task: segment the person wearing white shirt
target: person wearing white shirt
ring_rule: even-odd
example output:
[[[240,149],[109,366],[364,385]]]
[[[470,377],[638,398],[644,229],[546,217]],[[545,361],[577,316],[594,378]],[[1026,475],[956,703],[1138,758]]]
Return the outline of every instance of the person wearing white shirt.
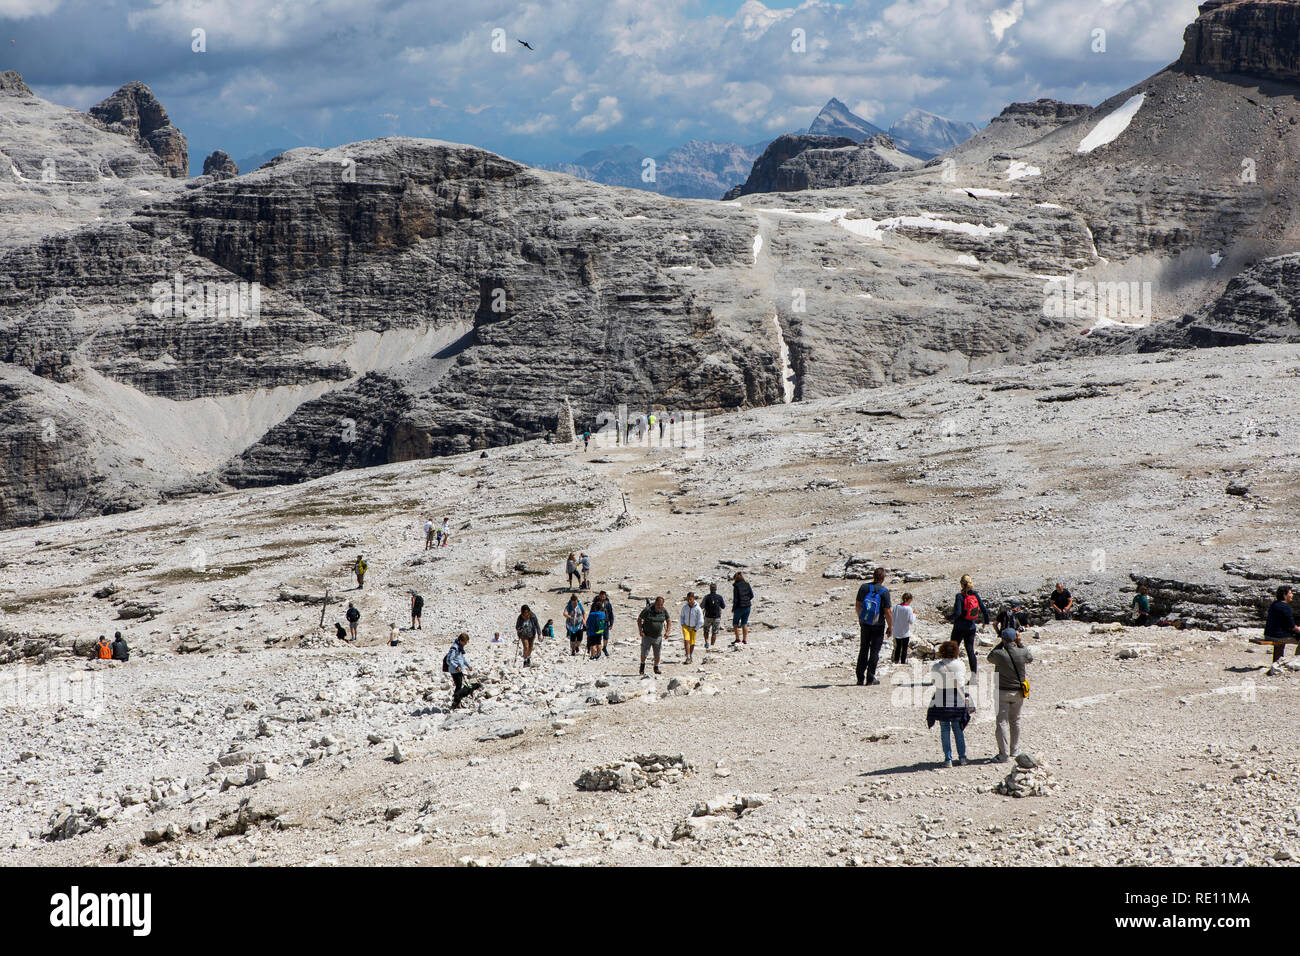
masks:
[[[916,616],[911,606],[913,595],[909,592],[905,592],[902,596],[900,605],[894,609],[893,631],[894,647],[891,662],[897,664],[906,664],[911,629],[916,620]]]
[[[686,601],[681,610],[680,623],[683,636],[685,658],[684,663],[689,664],[693,662],[693,655],[697,632],[704,626],[704,618],[703,609],[697,604],[695,592],[690,592],[686,597]]]
[[[968,672],[965,664],[959,657],[959,644],[950,641],[939,645],[939,660],[931,667],[934,683],[934,696],[927,712],[927,725],[932,727],[936,721],[940,723],[944,767],[951,767],[953,763],[952,744],[951,737],[955,737],[959,762],[963,766],[967,764],[964,729],[970,718],[967,694]]]

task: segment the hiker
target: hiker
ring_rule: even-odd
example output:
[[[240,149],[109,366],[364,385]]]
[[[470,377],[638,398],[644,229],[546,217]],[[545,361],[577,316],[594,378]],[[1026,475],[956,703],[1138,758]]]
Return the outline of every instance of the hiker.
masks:
[[[573,583],[576,576],[578,579],[579,585],[581,585],[581,576],[574,553],[570,552],[566,561],[566,572],[568,583],[569,590],[574,590]]]
[[[1014,628],[1018,633],[1027,627],[1028,621],[1021,602],[1015,601],[1000,611],[995,622],[995,628],[1000,633],[1008,627]]]
[[[435,527],[431,518],[427,518],[424,526],[425,538],[425,550],[429,550],[434,547]]]
[[[520,613],[516,621],[516,633],[521,644],[524,667],[531,667],[531,658],[534,642],[540,634],[540,626],[536,617],[531,611],[528,605],[522,605]]]
[[[873,572],[872,581],[863,583],[856,594],[855,609],[860,625],[860,644],[856,667],[857,686],[869,686],[879,684],[875,676],[881,648],[887,632],[893,634],[893,616],[890,592],[884,585],[886,569],[878,565]]]
[[[963,575],[960,580],[961,591],[956,595],[953,613],[953,623],[950,639],[959,643],[964,643],[972,677],[977,673],[977,665],[975,647],[976,630],[989,625],[989,615],[979,595],[974,588],[970,575]]]
[[[1066,589],[1062,583],[1058,582],[1050,598],[1052,609],[1056,620],[1067,620],[1071,618],[1074,607],[1074,602],[1070,591]]]
[[[671,618],[664,606],[663,596],[657,596],[653,604],[643,609],[638,617],[638,629],[641,641],[639,674],[644,675],[646,659],[652,649],[654,653],[654,674],[661,674],[660,665],[663,640],[671,634]]]
[[[481,686],[477,683],[465,685],[465,673],[473,671],[465,652],[470,639],[468,633],[462,632],[451,646],[443,661],[444,670],[450,673],[454,684],[453,709],[458,709],[463,699]]]
[[[350,600],[345,616],[348,623],[348,627],[351,635],[350,639],[355,641],[357,637],[357,629],[360,618],[360,612]]]
[[[98,642],[96,651],[98,659],[103,660],[112,660],[112,648],[106,636],[102,635],[98,638]]]
[[[111,647],[112,659],[116,661],[125,662],[129,662],[129,648],[121,632],[116,631]]]
[[[598,660],[601,654],[602,644],[605,639],[607,626],[604,612],[598,605],[594,604],[586,617],[586,625],[588,656],[588,660]]]
[[[592,611],[599,609],[604,614],[604,629],[601,647],[601,651],[605,657],[609,657],[609,648],[612,643],[612,629],[614,621],[614,613],[607,592],[602,589],[593,602]]]
[[[553,625],[553,619],[548,619],[542,629],[542,639],[554,639],[555,635]]]
[[[688,592],[685,602],[681,610],[680,619],[685,655],[685,664],[693,663],[693,652],[695,647],[697,634],[703,627],[704,617],[702,608],[697,605],[695,592]]]
[[[398,646],[401,642],[399,630],[395,622],[391,622],[390,627],[389,646]]]
[[[1028,693],[1027,665],[1033,662],[1032,652],[1025,647],[1014,629],[1008,628],[1001,632],[1001,643],[989,652],[987,660],[995,666],[998,677],[998,703],[996,737],[999,752],[994,761],[1001,763],[1007,762],[1010,757],[1019,753],[1020,717],[1023,702]]]
[[[580,552],[578,565],[581,571],[580,578],[580,590],[590,590],[590,559],[586,552]]]
[[[359,554],[354,565],[354,571],[358,584],[357,586],[358,590],[363,589],[364,583],[364,577],[368,568],[368,564],[364,558],[363,555]]]
[[[1275,593],[1275,600],[1269,608],[1264,633],[1266,639],[1274,640],[1272,660],[1275,664],[1284,656],[1286,644],[1280,642],[1296,640],[1300,635],[1300,626],[1296,625],[1292,607],[1293,589],[1286,584],[1278,587]],[[1296,648],[1295,655],[1300,656],[1300,642]]]
[[[751,586],[744,577],[742,572],[736,571],[733,577],[733,625],[734,639],[731,646],[742,644],[747,645],[748,627],[754,591]]]
[[[917,618],[910,604],[914,596],[909,592],[904,592],[899,606],[893,609],[891,622],[894,648],[891,658],[891,663],[900,664],[906,664],[911,628]]]
[[[341,622],[336,622],[336,639],[341,640],[347,640],[347,632]]]
[[[591,435],[590,428],[584,430],[583,434],[584,448],[584,452],[588,451],[589,440],[590,442]]]
[[[658,421],[659,429],[659,436],[662,441],[664,436],[665,424],[661,416]]]
[[[961,766],[968,765],[964,730],[970,719],[971,707],[966,688],[969,680],[965,665],[960,658],[960,647],[955,641],[941,643],[938,649],[939,658],[931,668],[935,690],[926,717],[928,727],[932,727],[936,721],[940,723],[942,748],[945,768],[953,767],[952,740],[955,736],[958,760]]]
[[[1150,603],[1147,585],[1143,584],[1138,586],[1138,591],[1130,605],[1135,613],[1135,626],[1145,627],[1149,625]]]
[[[704,647],[709,648],[715,646],[720,628],[722,612],[726,606],[725,601],[717,591],[717,585],[712,582],[709,586],[709,594],[705,596],[701,605],[704,616],[704,628],[703,633]]]
[[[647,420],[647,426],[648,438],[652,435],[656,422],[656,417],[651,410]]]
[[[564,607],[563,614],[565,620],[566,634],[570,643],[571,656],[577,656],[582,637],[583,631],[586,621],[586,617],[584,609],[576,594],[571,594],[569,601]]]
[[[449,517],[444,517],[440,529],[440,539],[439,543],[440,547],[446,547],[449,540]]]
[[[422,628],[422,612],[424,604],[424,600],[421,595],[411,590],[411,603],[410,607],[411,619],[411,629]]]

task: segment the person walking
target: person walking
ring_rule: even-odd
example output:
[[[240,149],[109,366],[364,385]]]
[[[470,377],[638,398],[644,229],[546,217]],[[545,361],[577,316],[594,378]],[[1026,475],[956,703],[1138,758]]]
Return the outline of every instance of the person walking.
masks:
[[[663,640],[670,637],[671,625],[671,618],[664,606],[663,596],[658,596],[652,605],[645,607],[638,617],[638,629],[641,641],[639,674],[644,675],[647,657],[653,649],[654,658],[654,673],[659,675]]]
[[[425,550],[433,549],[434,545],[435,531],[435,526],[431,517],[426,519],[424,526],[425,538]]]
[[[606,638],[606,630],[607,626],[604,611],[595,602],[586,617],[586,626],[588,657],[589,660],[599,660],[603,643]]]
[[[1061,583],[1057,582],[1050,600],[1055,620],[1070,620],[1074,609],[1074,601],[1070,591]]]
[[[585,551],[580,553],[579,561],[580,577],[580,590],[589,590],[591,586],[590,583],[590,568],[591,564],[590,559]]]
[[[591,437],[591,433],[589,428],[584,430],[583,434],[584,448],[584,452],[588,451],[589,442]]]
[[[703,610],[696,602],[696,595],[692,592],[688,592],[685,602],[681,610],[680,619],[684,648],[684,663],[688,664],[693,663],[693,654],[696,643],[697,633],[703,628],[704,620]]]
[[[717,585],[712,582],[709,586],[709,594],[705,596],[701,605],[704,616],[703,642],[706,649],[710,648],[716,645],[720,628],[722,613],[726,606],[726,602],[721,595],[717,593]]]
[[[424,602],[423,596],[411,590],[411,602],[410,606],[411,620],[411,629],[422,628],[422,613]]]
[[[566,567],[567,585],[570,590],[574,590],[574,579],[577,578],[580,586],[581,584],[581,576],[575,554],[571,551],[566,560]]]
[[[743,644],[747,646],[747,639],[749,627],[749,621],[754,593],[752,587],[740,571],[736,571],[733,577],[733,592],[732,613],[734,638],[732,646]]]
[[[564,606],[563,615],[565,622],[566,635],[570,644],[571,656],[577,656],[582,639],[583,632],[586,621],[586,612],[576,594],[571,594],[568,603]]]
[[[450,673],[454,686],[452,709],[459,709],[464,698],[474,692],[481,684],[466,684],[466,675],[474,671],[465,652],[471,638],[463,631],[454,642],[444,658],[444,669]]]
[[[1032,652],[1024,646],[1016,631],[1010,627],[1001,632],[999,645],[991,650],[986,659],[996,667],[998,679],[998,706],[996,730],[996,738],[999,753],[995,760],[1000,763],[1006,762],[1019,752],[1021,710],[1029,688],[1027,669],[1028,664],[1033,662]]]
[[[927,713],[927,726],[932,728],[936,720],[940,725],[944,767],[953,767],[952,738],[955,738],[958,762],[964,766],[968,764],[964,730],[970,719],[970,702],[967,693],[968,676],[966,668],[960,657],[960,647],[955,641],[941,643],[938,649],[939,658],[931,668],[934,684],[934,695]]]
[[[605,657],[609,657],[609,649],[612,644],[612,629],[614,621],[614,614],[611,602],[606,591],[602,590],[598,594],[592,605],[592,610],[599,609],[604,616],[604,633],[601,645],[601,651]]]
[[[891,623],[894,647],[891,657],[891,663],[898,664],[906,664],[911,630],[916,618],[915,614],[911,606],[913,595],[909,592],[904,592],[899,606],[893,609]]]
[[[359,621],[361,616],[360,612],[350,600],[345,616],[350,633],[350,639],[354,641],[357,639],[357,633]]]
[[[1135,626],[1149,626],[1150,602],[1147,585],[1141,584],[1131,603],[1131,607],[1135,613]]]
[[[1277,587],[1274,601],[1269,608],[1264,631],[1265,638],[1274,641],[1272,659],[1274,664],[1281,660],[1285,653],[1285,645],[1300,638],[1300,626],[1296,625],[1292,606],[1293,590],[1288,584]],[[1300,643],[1297,643],[1295,655],[1300,656]]]
[[[959,643],[964,643],[972,677],[977,673],[975,642],[977,630],[989,624],[989,615],[979,595],[975,590],[970,575],[963,575],[960,580],[961,589],[955,599],[953,613],[953,623],[950,639]]]
[[[439,534],[440,538],[439,543],[440,547],[446,547],[449,540],[449,517],[444,517],[441,526]]]
[[[856,667],[857,686],[870,686],[880,683],[875,677],[880,651],[887,633],[893,634],[893,615],[890,592],[884,585],[886,571],[885,567],[877,566],[873,572],[872,581],[863,583],[859,588],[855,600],[855,610],[860,626],[860,644]]]
[[[354,572],[357,582],[357,590],[363,589],[364,585],[364,578],[368,568],[368,564],[363,555],[359,554],[354,565]]]
[[[521,645],[524,667],[530,667],[532,652],[535,640],[540,636],[540,626],[536,616],[532,613],[528,605],[523,605],[516,622],[516,633]]]

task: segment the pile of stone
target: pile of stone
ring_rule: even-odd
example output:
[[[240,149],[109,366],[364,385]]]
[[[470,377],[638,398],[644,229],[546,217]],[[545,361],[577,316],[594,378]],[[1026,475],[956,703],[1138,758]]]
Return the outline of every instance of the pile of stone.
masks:
[[[762,806],[771,799],[767,794],[749,794],[741,795],[729,793],[696,804],[691,815],[695,817],[713,816],[733,814],[737,817],[741,816],[744,812]]]
[[[1015,766],[1002,782],[995,788],[999,794],[1016,798],[1047,795],[1057,788],[1057,782],[1049,770],[1028,753],[1020,753],[1015,758]]]
[[[656,754],[636,755],[628,760],[615,762],[584,770],[574,784],[577,789],[587,791],[607,791],[630,792],[650,786],[679,783],[693,769],[683,755],[668,756]]]
[[[301,649],[318,649],[334,647],[348,646],[346,642],[338,640],[333,634],[326,631],[316,631],[302,636],[297,647]]]

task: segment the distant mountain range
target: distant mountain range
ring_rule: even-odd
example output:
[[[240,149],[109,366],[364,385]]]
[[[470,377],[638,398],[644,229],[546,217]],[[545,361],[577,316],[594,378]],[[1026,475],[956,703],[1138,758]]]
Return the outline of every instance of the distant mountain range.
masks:
[[[768,141],[743,146],[735,143],[693,140],[655,157],[633,145],[619,145],[586,152],[569,163],[541,164],[537,167],[609,185],[641,189],[679,198],[720,198],[730,186],[745,179]]]

